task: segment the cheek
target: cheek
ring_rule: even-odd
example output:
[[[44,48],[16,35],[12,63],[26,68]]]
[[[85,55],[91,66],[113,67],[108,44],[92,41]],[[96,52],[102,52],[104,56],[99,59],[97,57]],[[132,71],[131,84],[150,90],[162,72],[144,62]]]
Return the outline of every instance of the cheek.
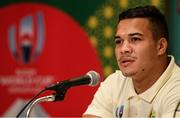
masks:
[[[156,46],[155,48],[153,44],[149,44],[152,42],[147,42],[143,44],[138,46],[139,47],[136,47],[135,53],[139,55],[140,56],[142,57],[140,58],[146,58],[147,56],[147,59],[149,55],[150,57],[154,55],[156,52]]]
[[[156,50],[155,52],[154,48],[150,47],[148,48],[143,48],[136,53],[138,57],[138,61],[139,59],[138,64],[145,68],[148,66],[152,65],[155,59],[156,59],[155,55],[156,57]]]
[[[115,48],[114,52],[115,50],[115,55],[118,60],[120,54],[118,48],[116,46]]]
[[[152,48],[148,47],[150,48],[148,48],[144,46],[138,49],[137,47],[136,50],[135,49],[134,53],[136,57],[137,55],[138,61],[140,64],[145,63],[148,61],[151,61],[153,54]]]

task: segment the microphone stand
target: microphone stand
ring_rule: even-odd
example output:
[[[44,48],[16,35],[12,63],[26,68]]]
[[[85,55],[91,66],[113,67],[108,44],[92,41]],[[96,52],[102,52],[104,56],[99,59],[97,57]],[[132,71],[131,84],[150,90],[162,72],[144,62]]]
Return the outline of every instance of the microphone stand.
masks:
[[[54,101],[55,100],[55,96],[53,95],[48,95],[50,96],[41,97],[33,101],[29,108],[28,109],[26,114],[26,118],[29,118],[31,112],[35,105],[38,103],[46,101]]]
[[[44,102],[55,101],[53,102],[57,101],[61,101],[65,99],[64,98],[68,88],[71,88],[67,86],[61,86],[61,89],[59,89],[59,88],[55,90],[57,92],[52,95],[41,97],[33,101],[31,105],[29,107],[26,113],[26,118],[29,118],[31,112],[34,107],[37,103]]]

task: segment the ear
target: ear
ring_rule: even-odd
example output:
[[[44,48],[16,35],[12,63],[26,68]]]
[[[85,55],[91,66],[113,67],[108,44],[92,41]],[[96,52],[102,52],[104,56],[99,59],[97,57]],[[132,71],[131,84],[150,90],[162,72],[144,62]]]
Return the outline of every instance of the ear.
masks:
[[[157,43],[157,45],[158,55],[162,55],[166,53],[168,42],[167,44],[167,39],[163,37],[164,38],[160,38]]]

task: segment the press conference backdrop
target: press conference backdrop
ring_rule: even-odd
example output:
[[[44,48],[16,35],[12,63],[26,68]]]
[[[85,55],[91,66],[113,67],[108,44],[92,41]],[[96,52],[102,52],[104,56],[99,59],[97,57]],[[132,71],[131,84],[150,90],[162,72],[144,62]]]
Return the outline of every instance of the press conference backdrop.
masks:
[[[22,0],[8,0],[4,1],[0,1],[0,56],[0,101],[1,105],[0,110],[0,116],[16,116],[19,111],[26,103],[32,97],[46,86],[55,82],[75,77],[84,74],[90,70],[94,70],[100,73],[102,80],[117,69],[118,69],[115,59],[114,52],[114,35],[116,27],[118,15],[122,10],[139,5],[146,5],[151,4],[157,6],[163,13],[167,7],[164,0],[85,0],[30,0],[26,1]],[[66,94],[64,101],[43,103],[36,105],[31,115],[36,116],[81,116],[92,99],[97,87],[80,86],[78,87],[70,88]],[[175,54],[176,58],[179,59],[177,48],[179,46],[173,46],[176,44],[177,38],[173,37],[173,43],[170,52]],[[42,95],[43,96],[51,94],[53,93],[50,91]]]
[[[180,0],[168,0],[168,13],[169,25],[170,39],[169,52],[175,56],[176,60],[176,61],[180,66],[180,45],[179,47],[180,41],[180,32],[179,34],[180,30]]]

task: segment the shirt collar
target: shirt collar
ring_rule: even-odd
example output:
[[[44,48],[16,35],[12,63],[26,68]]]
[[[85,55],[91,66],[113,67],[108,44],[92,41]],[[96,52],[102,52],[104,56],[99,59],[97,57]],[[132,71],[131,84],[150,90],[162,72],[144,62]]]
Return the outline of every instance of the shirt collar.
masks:
[[[170,77],[174,71],[175,67],[174,57],[172,56],[170,56],[171,60],[167,68],[166,69],[157,81],[148,89],[144,92],[138,95],[141,98],[148,102],[152,102],[152,101],[159,91],[163,86],[169,79]],[[129,92],[128,99],[132,98],[133,96],[137,96],[137,92],[136,94],[133,84],[131,77],[129,80],[130,80],[129,83],[130,81],[129,86]]]

